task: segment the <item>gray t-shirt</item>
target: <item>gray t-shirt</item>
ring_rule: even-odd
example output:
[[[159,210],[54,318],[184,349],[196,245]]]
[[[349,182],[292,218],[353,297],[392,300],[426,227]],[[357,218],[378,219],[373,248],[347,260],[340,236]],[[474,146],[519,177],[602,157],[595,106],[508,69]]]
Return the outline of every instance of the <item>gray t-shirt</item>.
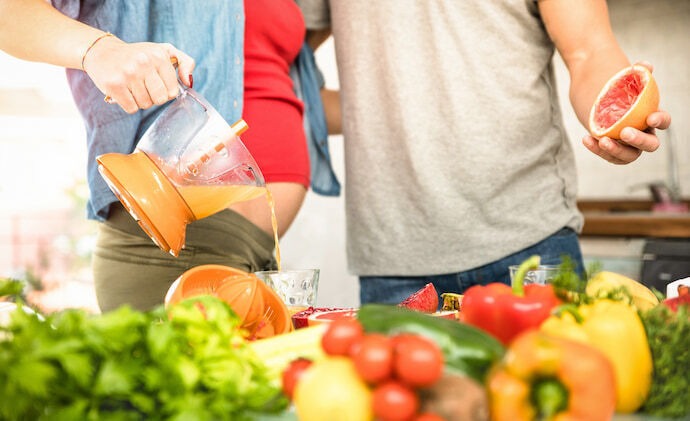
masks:
[[[537,5],[533,0],[298,0],[310,30],[332,26],[340,79],[346,166],[347,247],[350,270],[357,275],[413,276],[452,273],[484,265],[533,245],[566,225],[579,231],[583,220],[576,207],[576,178],[573,153],[562,125],[551,61],[555,49],[539,16]]]

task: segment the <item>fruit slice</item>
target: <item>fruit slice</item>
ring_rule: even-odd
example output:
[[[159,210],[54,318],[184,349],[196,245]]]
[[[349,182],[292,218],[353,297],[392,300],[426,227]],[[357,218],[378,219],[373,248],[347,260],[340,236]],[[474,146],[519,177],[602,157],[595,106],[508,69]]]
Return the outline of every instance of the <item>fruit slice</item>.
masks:
[[[614,139],[620,139],[620,132],[625,127],[633,127],[639,130],[644,130],[648,127],[646,121],[649,114],[657,111],[659,102],[659,94],[657,85],[651,73],[645,66],[635,65],[620,71],[607,82],[597,97],[590,112],[589,127],[592,135],[599,138],[604,136]]]
[[[292,317],[292,321],[295,329],[303,328],[308,326],[308,319],[312,314],[324,312],[328,312],[336,310],[342,310],[337,308],[320,308],[308,307],[308,308],[293,314]]]
[[[315,313],[308,317],[308,325],[313,326],[324,323],[329,323],[335,320],[342,319],[354,319],[357,313],[357,309],[338,309],[340,310],[335,310]]]
[[[439,304],[438,295],[432,283],[427,283],[425,287],[416,292],[399,304],[400,307],[403,307],[417,311],[427,313],[432,313],[436,311]]]
[[[460,311],[456,310],[449,310],[447,311],[441,311],[430,314],[435,317],[443,318],[451,320],[459,320]]]
[[[462,294],[450,293],[441,293],[442,301],[442,311],[461,310],[462,301],[464,296]]]

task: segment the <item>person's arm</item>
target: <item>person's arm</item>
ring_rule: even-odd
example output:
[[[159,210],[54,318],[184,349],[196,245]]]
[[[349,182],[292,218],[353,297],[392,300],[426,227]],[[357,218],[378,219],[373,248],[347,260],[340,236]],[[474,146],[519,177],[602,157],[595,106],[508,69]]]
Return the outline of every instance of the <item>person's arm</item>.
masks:
[[[540,13],[548,34],[554,42],[568,69],[570,76],[570,100],[577,117],[584,126],[588,127],[589,112],[600,90],[612,75],[630,64],[615,38],[610,25],[606,0],[540,0],[538,4]],[[592,152],[612,163],[619,164],[627,164],[638,158],[643,151],[652,152],[658,148],[660,142],[654,133],[654,128],[665,129],[670,125],[670,115],[662,110],[648,115],[647,122],[651,129],[645,133],[630,127],[624,129],[621,134],[623,143],[607,138],[596,139],[588,135],[583,138],[584,145]],[[651,69],[652,65],[644,64]]]
[[[20,59],[46,63],[73,69],[81,69],[84,56],[84,69],[104,95],[108,95],[128,113],[136,112],[140,108],[148,108],[154,104],[162,104],[175,97],[178,91],[177,76],[189,87],[192,83],[192,73],[195,64],[193,59],[169,44],[141,43],[126,43],[113,36],[102,38],[84,55],[94,41],[106,33],[65,16],[43,0],[0,0],[0,49]],[[171,63],[171,57],[176,57],[179,63],[177,73]]]
[[[339,91],[321,88],[321,97],[324,108],[328,132],[328,134],[342,134],[341,108],[340,104]],[[331,36],[331,27],[314,30],[307,30],[306,37],[306,41],[314,52]]]
[[[339,91],[326,89],[321,89],[321,97],[324,108],[327,126],[328,134],[342,134],[342,125],[341,108],[339,95]]]
[[[306,41],[312,49],[312,50],[316,51],[318,47],[330,37],[332,32],[330,27],[316,30],[307,30],[306,35]]]

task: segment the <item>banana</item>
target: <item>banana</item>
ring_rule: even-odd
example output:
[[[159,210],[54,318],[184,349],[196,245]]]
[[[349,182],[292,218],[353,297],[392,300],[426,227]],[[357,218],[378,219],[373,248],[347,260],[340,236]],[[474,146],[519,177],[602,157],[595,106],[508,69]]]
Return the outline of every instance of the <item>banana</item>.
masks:
[[[600,293],[605,293],[622,286],[627,288],[628,291],[632,296],[633,305],[639,310],[646,311],[658,305],[659,301],[652,291],[640,283],[628,277],[612,272],[603,271],[598,273],[588,282],[586,290],[587,294],[594,296]]]

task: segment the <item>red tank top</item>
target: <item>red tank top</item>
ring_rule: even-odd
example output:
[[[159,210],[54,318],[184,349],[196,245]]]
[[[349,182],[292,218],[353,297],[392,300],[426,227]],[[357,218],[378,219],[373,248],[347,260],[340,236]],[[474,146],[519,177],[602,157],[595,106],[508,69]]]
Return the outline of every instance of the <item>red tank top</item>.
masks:
[[[293,0],[245,0],[245,38],[244,101],[243,116],[250,129],[241,137],[257,162],[267,182],[294,182],[309,186],[309,156],[303,128],[303,105],[294,94],[292,81],[289,76],[289,67],[296,57],[304,40],[305,26],[300,10]]]

